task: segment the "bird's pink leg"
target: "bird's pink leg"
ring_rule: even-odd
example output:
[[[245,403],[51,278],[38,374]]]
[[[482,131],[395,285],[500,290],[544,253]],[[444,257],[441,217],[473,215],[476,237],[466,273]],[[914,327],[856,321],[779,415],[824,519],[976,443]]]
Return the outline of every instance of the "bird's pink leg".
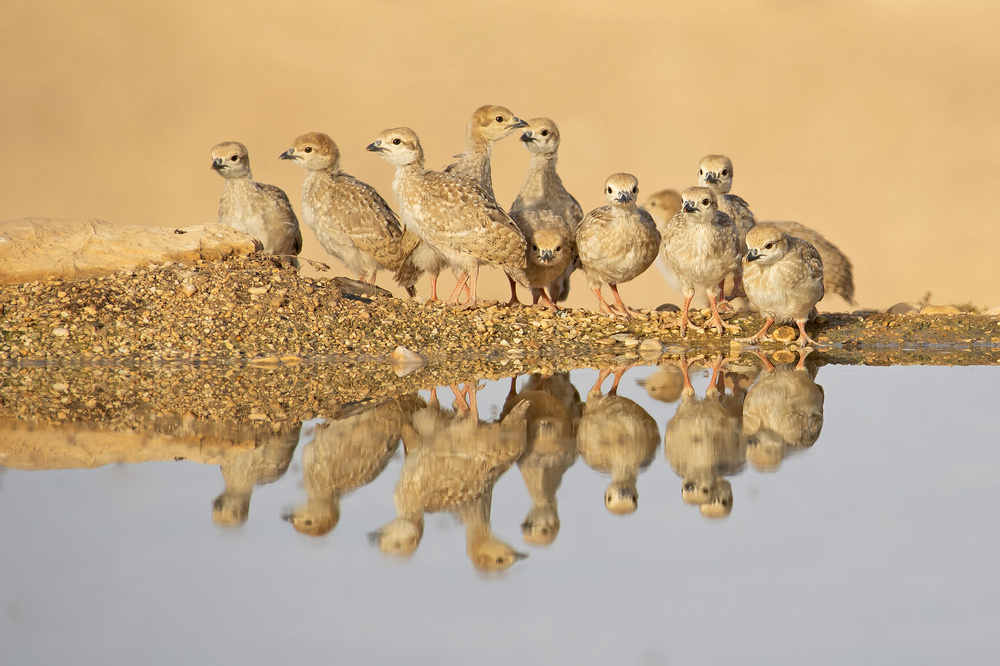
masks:
[[[625,306],[618,291],[617,284],[609,284],[615,298],[619,313],[626,318],[629,318],[633,316],[642,316],[642,313],[630,309]]]
[[[537,304],[539,297],[545,307],[552,311],[558,311],[560,309],[553,299],[547,294],[545,288],[540,289],[532,289],[533,297],[533,304]]]
[[[622,365],[614,368],[614,379],[611,387],[609,390],[608,395],[617,395],[617,389],[623,375],[631,365]]]
[[[729,324],[723,321],[719,312],[715,295],[713,294],[713,290],[709,289],[708,294],[709,303],[713,314],[710,323],[714,323],[716,330],[719,335],[722,335],[726,329],[739,330],[739,327],[735,325]]]
[[[821,347],[826,346],[817,342],[808,336],[805,330],[805,319],[801,320],[796,320],[800,333],[800,335],[796,342],[799,347],[803,347],[810,345]]]
[[[458,277],[458,281],[446,304],[449,305],[459,305],[459,301],[458,298],[467,282],[470,278],[470,274],[467,272],[463,272]]]
[[[754,350],[753,352],[764,364],[765,369],[770,372],[775,372],[775,366],[771,362],[767,356],[758,350]]]
[[[609,367],[599,369],[599,375],[597,380],[594,385],[590,390],[588,395],[593,394],[599,394],[601,390],[601,386],[608,376],[612,373],[612,369]]]
[[[684,296],[684,301],[682,309],[680,328],[681,337],[686,337],[686,329],[689,327],[704,332],[703,328],[692,323],[690,321],[688,314],[689,307],[694,295],[693,289],[689,294],[686,290]]]
[[[594,292],[598,300],[600,312],[611,316],[615,316],[615,312],[605,300],[601,292],[601,288],[598,286],[592,288],[593,294]]]
[[[510,299],[507,304],[509,308],[510,307],[515,305],[520,306],[524,305],[519,301],[517,294],[517,285],[515,281],[508,275],[508,279],[510,286],[511,291],[511,295]]]
[[[465,285],[467,279],[470,293],[470,297],[468,302],[460,306],[460,309],[466,309],[474,307],[477,302],[477,288],[478,282],[479,266],[476,265],[471,272],[465,273],[465,280],[462,281],[462,285]],[[458,291],[458,287],[456,287],[456,296]],[[458,305],[457,301],[453,304]]]
[[[429,275],[430,283],[430,301],[438,301],[437,289],[437,285],[438,275],[434,274]]]
[[[737,341],[752,344],[757,343],[766,336],[768,330],[775,320],[774,318],[770,316],[766,318],[764,326],[753,336],[748,338],[738,338]]]
[[[682,353],[679,359],[674,363],[682,370],[684,381],[684,385],[682,391],[683,394],[688,395],[694,395],[694,389],[689,377],[689,367],[686,358],[683,353]]]

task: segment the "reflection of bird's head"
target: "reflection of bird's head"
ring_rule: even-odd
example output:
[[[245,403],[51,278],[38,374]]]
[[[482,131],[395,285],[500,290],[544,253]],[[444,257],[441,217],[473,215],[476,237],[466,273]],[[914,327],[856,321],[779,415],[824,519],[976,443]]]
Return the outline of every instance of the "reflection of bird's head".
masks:
[[[228,179],[246,177],[251,176],[248,152],[245,146],[238,142],[224,142],[212,147],[212,168],[223,177]]]
[[[525,542],[537,545],[549,545],[557,538],[560,528],[560,520],[555,506],[548,505],[532,508],[521,525],[522,537]]]
[[[511,546],[490,534],[483,540],[469,545],[468,552],[470,560],[475,567],[481,571],[489,572],[506,570],[516,562],[526,558],[527,554],[515,550]]]
[[[297,137],[293,142],[292,147],[280,155],[279,159],[291,160],[311,171],[331,169],[335,172],[339,170],[340,153],[334,141],[327,134],[313,132]]]
[[[527,127],[527,123],[516,117],[507,107],[492,105],[484,105],[474,112],[468,126],[468,134],[470,139],[477,143],[491,144],[504,138],[517,129]]]
[[[212,516],[213,520],[216,524],[228,526],[238,526],[244,524],[248,518],[250,499],[250,493],[236,493],[224,492],[214,500]]]
[[[709,222],[713,220],[718,209],[718,201],[716,195],[711,189],[704,187],[689,187],[682,192],[682,210],[684,214],[694,221]]]
[[[396,518],[369,535],[369,540],[377,545],[383,553],[400,557],[408,557],[414,553],[420,542],[423,531],[423,522],[402,518]]]
[[[772,472],[777,470],[785,456],[786,442],[780,434],[772,430],[760,430],[747,437],[746,459],[756,470],[762,472]]]
[[[605,504],[607,509],[611,512],[618,515],[624,515],[632,513],[636,511],[638,502],[638,493],[636,487],[632,484],[620,484],[613,482],[607,487],[605,494]]]
[[[725,155],[710,154],[701,159],[699,167],[699,185],[710,188],[719,195],[729,193],[732,187],[733,167],[731,160]]]
[[[746,241],[748,252],[745,258],[746,262],[759,262],[759,265],[768,265],[777,262],[788,252],[789,244],[787,236],[775,226],[765,224],[755,226],[747,232]]]
[[[334,529],[339,521],[340,515],[339,501],[335,498],[324,500],[310,500],[291,511],[282,515],[283,519],[289,522],[300,533],[315,537],[325,535]]]
[[[607,202],[612,205],[634,205],[636,201],[639,192],[637,179],[634,175],[626,173],[615,173],[608,177],[605,183],[605,193]]]
[[[558,128],[554,122],[547,118],[534,118],[528,121],[528,126],[522,134],[521,139],[525,146],[531,153],[550,155],[557,153],[560,141],[560,136]]]
[[[648,377],[637,380],[638,384],[646,390],[649,396],[657,400],[669,403],[676,401],[680,396],[684,386],[684,375],[680,368],[675,365],[663,365]]]
[[[718,481],[716,491],[709,502],[700,505],[699,509],[702,516],[711,519],[718,519],[726,517],[731,513],[733,505],[733,495],[730,482],[724,479]]]
[[[416,133],[409,128],[402,127],[382,131],[374,141],[366,147],[367,151],[374,152],[394,166],[405,166],[423,160],[423,151]]]
[[[711,501],[716,489],[716,483],[715,479],[708,477],[688,477],[683,479],[682,486],[682,500],[689,504],[702,505]]]

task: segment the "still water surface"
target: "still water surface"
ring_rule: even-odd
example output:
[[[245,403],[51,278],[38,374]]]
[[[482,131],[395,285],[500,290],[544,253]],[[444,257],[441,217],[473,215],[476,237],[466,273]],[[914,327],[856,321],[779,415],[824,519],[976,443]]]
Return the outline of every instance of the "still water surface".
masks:
[[[512,407],[510,380],[483,381],[476,397],[480,423],[451,409],[456,395],[442,386],[437,410],[428,391],[328,423],[306,422],[298,433],[219,466],[188,461],[106,465],[93,469],[38,471],[0,468],[0,661],[5,664],[82,663],[464,663],[687,664],[997,663],[1000,620],[1000,538],[992,512],[1000,486],[1000,425],[994,389],[1000,384],[1000,367],[823,367],[795,372],[791,363],[771,372],[744,365],[711,386],[709,366],[691,366],[693,394],[683,395],[680,368],[639,366],[628,369],[612,394],[613,374],[592,392],[600,373],[586,369],[551,378],[519,377],[514,383],[530,409]]]

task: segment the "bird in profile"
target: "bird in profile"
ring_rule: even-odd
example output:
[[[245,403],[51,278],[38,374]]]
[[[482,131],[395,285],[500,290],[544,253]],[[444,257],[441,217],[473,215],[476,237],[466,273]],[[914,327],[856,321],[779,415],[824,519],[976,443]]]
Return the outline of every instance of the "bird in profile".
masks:
[[[444,171],[453,175],[468,178],[479,184],[491,198],[495,200],[491,172],[491,155],[493,145],[518,129],[526,127],[527,123],[513,115],[506,107],[494,105],[484,105],[474,111],[467,126],[466,151],[456,156],[458,161],[446,167]]]
[[[405,227],[414,231],[423,242],[438,252],[459,275],[459,281],[449,300],[450,304],[457,305],[459,295],[467,282],[471,293],[467,306],[476,305],[479,268],[484,264],[500,266],[507,272],[517,276],[518,282],[526,283],[526,241],[518,228],[482,187],[469,179],[442,172],[425,170],[423,151],[417,136],[409,127],[384,130],[366,149],[377,153],[397,169],[393,185]]]
[[[340,519],[340,501],[343,496],[374,481],[384,469],[398,448],[403,426],[403,414],[396,400],[390,400],[376,406],[367,405],[340,415],[317,426],[314,438],[305,448],[302,454],[303,479],[308,499],[283,516],[298,532],[311,536],[321,536],[332,531]]]
[[[401,248],[402,230],[397,216],[374,188],[341,170],[339,150],[335,142],[326,134],[313,132],[296,137],[290,149],[280,155],[280,159],[287,160],[305,168],[307,172],[302,188],[302,219],[315,234],[327,253],[337,258],[362,281],[373,284],[379,269],[398,270],[403,259]]]
[[[659,252],[661,237],[649,212],[637,208],[638,182],[634,175],[626,173],[614,173],[605,181],[605,193],[608,205],[594,209],[583,218],[577,232],[577,249],[589,286],[597,298],[600,312],[614,316],[629,317],[638,314],[625,306],[618,291],[618,285],[638,277],[651,265]],[[616,308],[612,308],[604,299],[600,289],[605,285],[609,285],[616,301]]]
[[[747,458],[757,471],[776,471],[784,459],[790,454],[809,448],[817,441],[823,425],[824,391],[815,381],[816,366],[808,367],[805,362],[810,350],[800,351],[800,361],[793,367],[789,364],[774,365],[764,354],[756,353],[764,365],[764,371],[745,397],[742,429],[747,441]]]
[[[637,477],[641,469],[645,469],[653,460],[659,441],[659,431],[655,421],[642,407],[633,401],[617,394],[618,385],[628,366],[620,366],[613,370],[609,368],[601,369],[595,385],[589,392],[577,433],[577,447],[585,463],[594,470],[611,474],[611,482],[606,489],[604,498],[607,511],[620,515],[635,512],[638,502]],[[613,371],[615,380],[607,394],[600,393],[603,383]]]
[[[699,186],[687,188],[682,192],[683,208],[668,222],[664,243],[664,254],[682,283],[684,299],[680,328],[681,336],[685,336],[687,327],[704,330],[690,323],[688,316],[688,309],[697,289],[707,295],[712,313],[709,323],[713,323],[721,336],[725,328],[738,328],[724,322],[719,313],[717,301],[723,281],[729,276],[739,271],[741,259],[738,230],[729,216],[719,211],[716,195],[711,189]]]
[[[805,323],[824,293],[823,263],[816,249],[806,241],[786,234],[774,226],[765,224],[754,227],[747,235],[748,252],[743,261],[743,284],[750,302],[765,318],[764,326],[752,337],[742,339],[743,342],[756,343],[765,337],[772,324],[794,321],[799,329],[800,335],[796,342],[801,347],[808,344],[819,345],[805,332]]]
[[[253,181],[247,149],[241,142],[222,142],[212,148],[212,168],[226,180],[219,204],[219,222],[251,234],[260,240],[266,252],[282,257],[291,265],[298,267],[297,257],[302,247],[302,239],[297,218],[286,194],[278,187]]]
[[[825,293],[835,293],[840,296],[849,304],[855,304],[853,269],[850,259],[834,244],[817,231],[798,222],[790,221],[765,221],[777,227],[787,234],[809,242],[818,250],[824,266]],[[712,188],[720,198],[720,210],[730,213],[741,232],[741,239],[745,239],[746,234],[756,222],[745,200],[730,194],[733,180],[733,168],[732,161],[724,155],[710,155],[703,158],[700,168],[699,179],[700,184]],[[732,210],[727,210],[726,206],[730,206]],[[726,202],[724,207],[722,200]]]
[[[549,211],[559,216],[568,227],[574,239],[579,225],[584,215],[582,208],[575,198],[567,191],[556,169],[561,135],[557,126],[550,118],[532,118],[521,136],[521,140],[531,155],[529,166],[520,190],[510,208],[511,215],[516,221],[520,212],[534,209]],[[574,243],[572,259],[563,272],[549,287],[549,295],[554,302],[562,302],[568,297],[571,275],[580,266]]]

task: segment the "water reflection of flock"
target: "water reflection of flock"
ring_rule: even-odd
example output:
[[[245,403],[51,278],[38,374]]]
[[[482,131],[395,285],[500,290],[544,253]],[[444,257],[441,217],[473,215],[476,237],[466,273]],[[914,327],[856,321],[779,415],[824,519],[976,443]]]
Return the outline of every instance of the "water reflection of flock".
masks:
[[[639,507],[638,477],[653,462],[662,437],[656,419],[638,403],[617,393],[628,366],[601,369],[584,402],[567,374],[535,375],[511,379],[509,394],[495,422],[479,419],[476,383],[439,390],[452,404],[444,408],[435,389],[427,400],[409,394],[374,406],[356,407],[318,426],[301,456],[306,499],[283,517],[299,532],[316,537],[329,533],[339,522],[341,497],[377,479],[403,442],[404,460],[394,492],[395,517],[368,535],[382,552],[403,558],[414,553],[422,540],[426,513],[455,513],[465,530],[468,559],[480,570],[502,570],[526,556],[493,533],[491,525],[492,490],[499,478],[516,464],[532,504],[521,525],[523,542],[536,546],[552,544],[560,530],[557,493],[566,472],[579,458],[590,468],[611,478],[604,494],[605,508],[615,514],[629,514]],[[784,350],[771,359],[759,353],[752,364],[721,357],[693,362],[684,358],[662,361],[657,370],[638,382],[652,399],[678,405],[665,425],[662,438],[665,460],[680,480],[681,501],[698,507],[702,515],[711,519],[727,517],[733,509],[733,490],[729,479],[749,465],[759,471],[775,471],[786,457],[811,446],[819,436],[823,420],[824,391],[815,382],[817,365]],[[286,471],[298,437],[298,429],[280,434],[255,449],[222,465],[226,489],[214,502],[213,519],[226,525],[246,521],[252,486],[273,481]],[[690,378],[693,365],[711,368],[711,377],[703,396],[697,395]],[[611,374],[614,378],[606,393],[603,388]]]

